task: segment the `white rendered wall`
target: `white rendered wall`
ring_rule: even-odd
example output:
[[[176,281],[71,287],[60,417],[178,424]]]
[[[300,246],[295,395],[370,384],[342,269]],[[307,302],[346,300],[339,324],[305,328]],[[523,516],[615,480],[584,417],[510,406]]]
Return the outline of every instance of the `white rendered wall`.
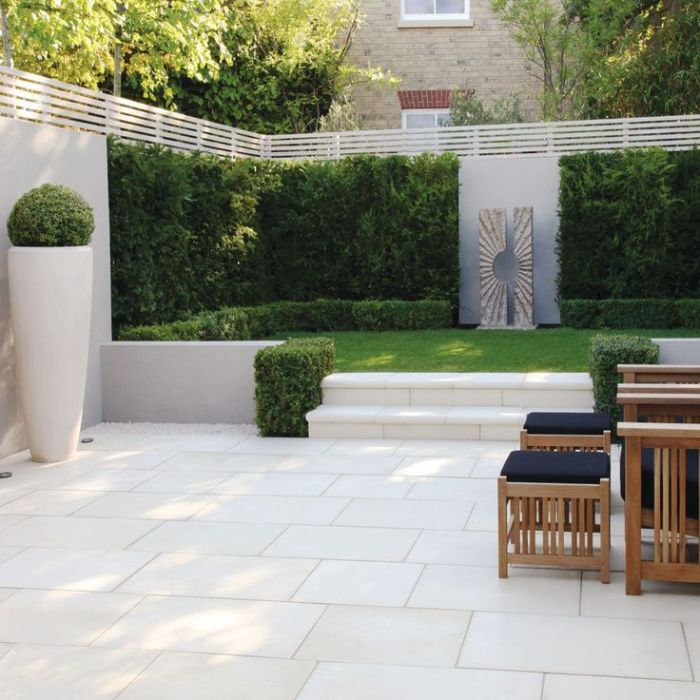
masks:
[[[24,449],[26,445],[15,377],[14,346],[9,307],[7,269],[7,251],[10,246],[6,226],[8,216],[15,201],[25,192],[44,183],[54,183],[72,187],[90,203],[95,212],[96,228],[92,240],[94,255],[94,272],[91,338],[83,424],[88,427],[102,419],[102,389],[99,345],[111,339],[111,315],[107,162],[105,138],[51,126],[33,124],[0,117],[0,457]]]
[[[128,421],[190,423],[253,423],[255,411],[254,396],[254,357],[260,349],[281,343],[283,341],[240,341],[236,342],[113,342],[102,345],[104,420],[112,422]]]

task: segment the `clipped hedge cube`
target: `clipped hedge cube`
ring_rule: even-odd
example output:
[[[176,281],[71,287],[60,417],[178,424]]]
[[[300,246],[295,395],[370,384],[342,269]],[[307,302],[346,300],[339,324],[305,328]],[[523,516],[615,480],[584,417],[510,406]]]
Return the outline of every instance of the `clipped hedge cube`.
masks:
[[[305,415],[322,403],[321,381],[334,371],[335,349],[332,338],[300,338],[291,339],[284,344],[263,349],[255,355],[255,377],[256,423],[262,436],[289,437],[308,437],[308,426]]]
[[[591,338],[589,356],[589,368],[593,384],[595,411],[611,414],[615,423],[622,418],[622,408],[616,403],[617,387],[622,377],[617,371],[617,364],[658,364],[660,348],[648,338],[634,336],[612,335],[597,335]]]
[[[594,328],[600,325],[598,317],[598,306],[600,302],[598,300],[584,299],[569,299],[559,301],[561,325],[572,328]]]
[[[679,326],[685,328],[700,328],[700,299],[681,299],[676,301],[676,311]]]
[[[618,329],[643,328],[673,328],[676,324],[676,307],[674,299],[605,299],[599,301],[600,324],[604,327]]]

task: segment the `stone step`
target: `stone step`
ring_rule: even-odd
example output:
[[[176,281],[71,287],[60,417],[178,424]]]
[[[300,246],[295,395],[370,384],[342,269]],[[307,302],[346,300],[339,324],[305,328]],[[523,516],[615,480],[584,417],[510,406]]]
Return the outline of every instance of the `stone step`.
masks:
[[[539,373],[346,373],[329,375],[323,382],[323,404],[347,406],[357,405],[402,406],[495,406],[519,408],[567,408],[590,409],[593,403],[592,384],[589,375],[585,373]]]
[[[317,438],[455,439],[470,440],[517,440],[527,413],[533,410],[591,411],[590,407],[586,408],[571,406],[553,408],[549,406],[541,407],[403,405],[336,405],[323,404],[307,414],[310,437]]]

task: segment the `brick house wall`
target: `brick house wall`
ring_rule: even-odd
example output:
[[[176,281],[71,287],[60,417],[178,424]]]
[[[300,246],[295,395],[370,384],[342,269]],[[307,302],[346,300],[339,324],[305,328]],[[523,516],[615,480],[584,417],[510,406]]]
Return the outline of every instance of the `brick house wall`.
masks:
[[[469,26],[425,26],[423,22],[413,26],[401,26],[401,0],[359,0],[364,20],[355,37],[349,56],[351,62],[360,66],[370,65],[388,70],[402,82],[397,88],[371,88],[356,85],[354,93],[362,129],[400,128],[402,109],[422,108],[409,106],[423,104],[430,108],[438,108],[448,103],[451,90],[469,89],[488,106],[496,99],[516,92],[520,95],[526,119],[539,119],[538,98],[540,83],[528,70],[529,64],[519,46],[509,38],[506,26],[493,16],[489,8],[489,0],[471,0]]]

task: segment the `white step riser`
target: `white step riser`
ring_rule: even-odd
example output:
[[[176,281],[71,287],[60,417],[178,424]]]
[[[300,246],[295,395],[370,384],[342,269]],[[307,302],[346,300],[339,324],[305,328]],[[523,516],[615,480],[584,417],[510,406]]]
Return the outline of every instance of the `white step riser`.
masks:
[[[323,392],[323,404],[328,405],[397,405],[472,406],[495,406],[536,408],[575,408],[590,409],[593,404],[593,395],[591,390],[575,391],[571,390],[499,389],[456,389],[394,388],[325,388]]]
[[[410,424],[360,423],[347,423],[309,422],[309,437],[313,438],[356,439],[424,439],[447,440],[497,440],[518,441],[520,428],[513,426],[483,425],[448,425],[428,424],[422,425]]]
[[[477,440],[518,440],[520,430],[528,412],[537,410],[590,411],[593,405],[592,384],[586,373],[541,373],[364,373],[331,375],[323,381],[323,405],[308,414],[310,437],[322,438]]]

